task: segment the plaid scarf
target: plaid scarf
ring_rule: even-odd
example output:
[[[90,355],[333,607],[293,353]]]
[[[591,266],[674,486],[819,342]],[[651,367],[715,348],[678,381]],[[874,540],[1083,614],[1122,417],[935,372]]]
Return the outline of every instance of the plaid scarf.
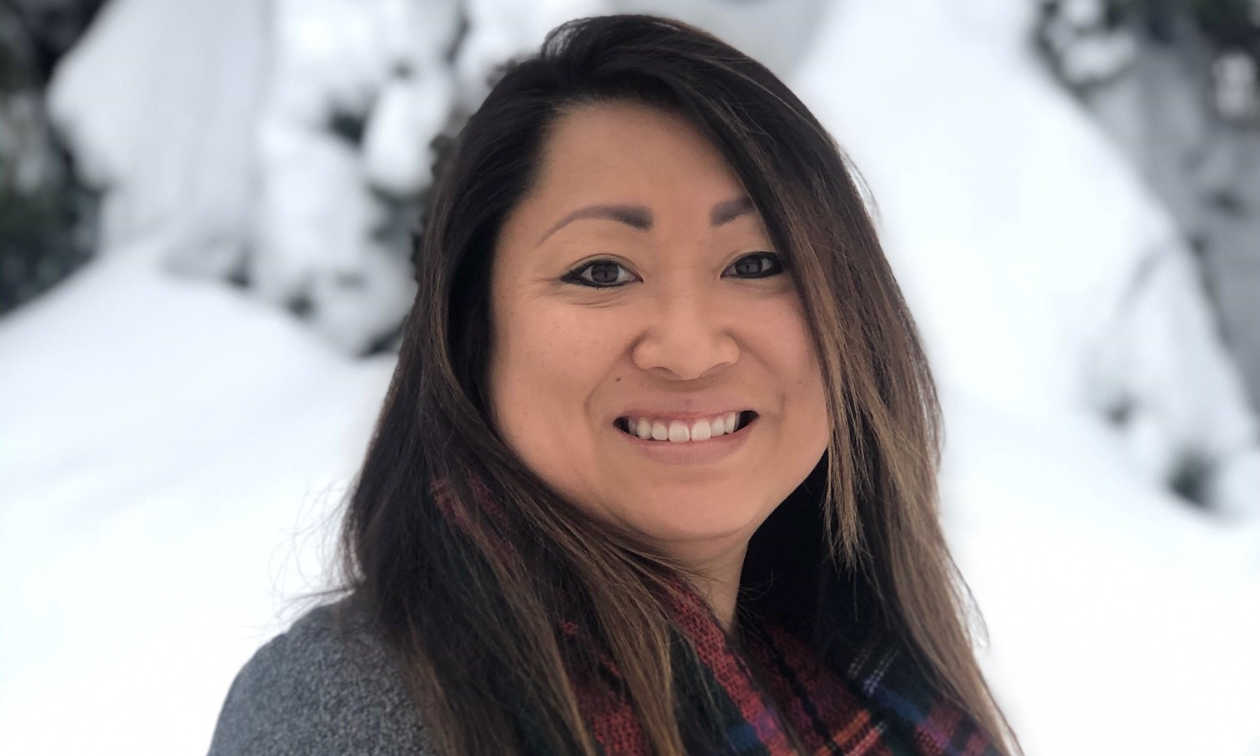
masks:
[[[786,630],[753,619],[739,642],[725,631],[701,597],[680,582],[667,598],[676,625],[684,637],[675,638],[673,664],[682,707],[680,721],[705,721],[707,732],[685,746],[692,756],[1001,756],[971,719],[934,689],[916,662],[894,640],[874,632],[862,644],[849,648],[841,646],[824,661],[814,649]],[[651,749],[615,661],[591,635],[573,621],[558,622],[559,636],[570,651],[579,705],[603,756],[651,756]],[[488,545],[503,553],[514,551],[504,529],[504,513],[483,484],[473,480],[474,500],[498,530]],[[472,532],[467,514],[444,486],[437,495],[440,510],[465,532]],[[548,756],[533,737],[526,736],[540,756]],[[792,734],[805,752],[798,753]]]
[[[682,590],[670,598],[675,620],[687,637],[675,665],[684,699],[707,700],[709,711],[717,713],[704,740],[687,744],[689,753],[699,756],[798,756],[789,729],[804,750],[802,756],[999,756],[997,752],[959,708],[937,695],[926,683],[918,667],[892,644],[871,644],[852,656],[842,676],[833,672],[809,646],[784,629],[756,622],[739,644],[720,627],[712,613],[694,591]],[[577,682],[582,708],[596,742],[605,756],[649,756],[651,752],[645,733],[633,711],[615,663],[592,645],[575,624],[564,622],[559,629],[570,644],[581,644],[599,660],[598,674]]]

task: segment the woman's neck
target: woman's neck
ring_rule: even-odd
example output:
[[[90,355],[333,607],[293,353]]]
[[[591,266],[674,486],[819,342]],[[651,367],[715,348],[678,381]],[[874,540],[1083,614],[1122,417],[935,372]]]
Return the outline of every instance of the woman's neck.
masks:
[[[730,630],[734,619],[743,565],[747,550],[747,540],[735,548],[727,549],[699,560],[692,559],[684,562],[690,567],[689,576],[694,587],[700,596],[708,605],[724,629]]]

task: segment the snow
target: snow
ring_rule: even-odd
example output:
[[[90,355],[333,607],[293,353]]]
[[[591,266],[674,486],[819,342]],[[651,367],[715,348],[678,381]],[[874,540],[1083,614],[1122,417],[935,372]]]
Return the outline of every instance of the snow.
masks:
[[[361,455],[393,365],[389,357],[351,363],[335,354],[297,321],[234,290],[168,277],[158,269],[159,248],[152,246],[108,251],[64,286],[0,323],[0,648],[0,754],[159,754],[204,752],[228,684],[248,655],[301,607],[301,595],[318,588],[328,552],[327,523]]]
[[[1026,20],[1016,5],[970,0],[966,3],[923,2],[916,21],[865,0],[840,4],[795,79],[802,96],[840,140],[873,188],[889,252],[927,339],[941,379],[987,398],[997,409],[1040,425],[1054,424],[1065,412],[1125,410],[1133,460],[1153,483],[1170,478],[1187,455],[1252,468],[1260,437],[1240,377],[1219,336],[1189,254],[1168,214],[1140,183],[1120,154],[1040,69],[1021,41]],[[1260,478],[1252,487],[1214,505],[1233,511],[1260,512]]]
[[[607,13],[611,10],[608,0],[537,0],[530,2],[515,0],[465,0],[464,9],[468,22],[468,33],[460,46],[455,65],[461,103],[465,109],[475,109],[489,91],[489,80],[497,69],[507,60],[537,48],[550,30],[567,20]]]
[[[252,202],[253,141],[251,127],[257,117],[267,53],[265,5],[252,0],[113,0],[104,7],[84,37],[59,64],[48,92],[52,119],[71,141],[85,178],[98,187],[110,189],[103,208],[103,242],[111,249],[139,237],[160,234],[166,238],[165,263],[194,272],[215,272],[230,267],[242,257]]]
[[[374,188],[401,197],[413,196],[428,185],[431,141],[446,124],[453,102],[453,74],[442,60],[458,29],[457,6],[444,0],[282,0],[274,5],[275,51],[269,94],[257,125],[260,201],[253,222],[255,246],[250,269],[251,284],[263,299],[281,305],[304,300],[310,304],[312,325],[346,354],[359,353],[402,320],[414,292],[403,272],[406,262],[375,237],[385,218]],[[328,127],[337,117],[363,121],[362,145],[354,144]]]
[[[1027,11],[1002,0],[918,0],[901,8],[874,0],[847,0],[825,17],[791,81],[844,145],[874,192],[887,249],[923,329],[940,379],[948,423],[943,485],[946,531],[989,627],[981,661],[1031,756],[1213,753],[1225,756],[1260,756],[1260,522],[1198,511],[1171,497],[1159,483],[1171,456],[1191,448],[1219,463],[1217,502],[1241,512],[1257,504],[1256,420],[1245,411],[1172,224],[1112,146],[1034,65],[1020,43]],[[247,292],[161,273],[171,236],[137,231],[64,285],[0,323],[0,754],[156,754],[204,752],[229,681],[255,648],[291,620],[324,585],[339,504],[366,444],[393,365],[392,357],[347,361],[301,322]],[[326,60],[328,78],[292,91],[292,125],[358,98],[359,87],[396,93],[379,99],[381,152],[410,159],[398,136],[423,120],[423,96],[405,88],[443,79],[391,74],[384,36],[380,48],[341,69]],[[377,169],[326,144],[300,145],[296,126],[276,138],[279,154],[318,155],[296,188],[340,177],[345,188]],[[336,212],[335,223],[366,223],[350,194],[296,195],[274,207],[306,217]],[[365,312],[376,283],[356,286],[329,274],[344,312],[330,316],[326,331]],[[401,277],[387,256],[317,267],[389,282]],[[357,31],[312,17],[301,44],[352,44]],[[480,45],[518,45],[544,30],[507,26]],[[1122,434],[1103,417],[1118,402],[1127,403],[1132,419]],[[411,186],[417,175],[405,166],[381,180]],[[370,326],[347,326],[345,345]],[[373,12],[411,12],[382,2]],[[145,0],[116,0],[114,13]]]
[[[1028,754],[1228,754],[1250,756],[1260,753],[1260,698],[1254,682],[1260,672],[1260,530],[1203,517],[1156,490],[1139,486],[1125,468],[1123,452],[1087,423],[1062,423],[1058,428],[1037,428],[997,413],[984,398],[946,389],[950,439],[944,477],[947,528],[957,560],[987,621],[989,640],[980,661]]]
[[[1035,65],[1017,41],[1022,20],[1017,4],[919,2],[917,23],[884,2],[852,0],[837,7],[795,79],[796,89],[843,144],[871,187],[889,254],[926,337],[945,399],[948,438],[942,484],[947,533],[988,624],[990,642],[981,659],[1029,754],[1211,753],[1260,754],[1260,643],[1260,530],[1239,518],[1209,517],[1173,499],[1160,485],[1173,455],[1195,449],[1222,464],[1217,504],[1226,509],[1257,512],[1256,429],[1173,224],[1106,140]],[[1118,395],[1131,405],[1126,433],[1118,434],[1102,417]]]
[[[105,247],[115,249],[137,239],[162,238],[162,265],[191,276],[218,278],[246,274],[256,295],[276,305],[308,304],[312,326],[347,355],[361,352],[400,322],[414,291],[399,274],[406,262],[375,238],[383,215],[372,188],[408,197],[427,186],[431,140],[446,124],[453,101],[453,75],[442,59],[458,28],[458,7],[445,0],[282,0],[274,4],[250,0],[117,0],[105,8],[84,39],[59,66],[50,94],[51,112],[80,157],[89,181],[107,191],[103,214]],[[351,144],[328,128],[337,116],[364,121],[363,146]]]
[[[1217,88],[1214,94],[1217,108],[1225,118],[1241,121],[1257,115],[1257,76],[1255,60],[1246,54],[1235,52],[1222,55],[1214,66],[1214,73],[1217,83]]]
[[[732,2],[728,0],[693,0],[665,3],[660,0],[612,0],[617,13],[663,13],[709,31],[757,60],[781,77],[787,77],[799,63],[813,41],[829,0],[759,0],[755,2]]]

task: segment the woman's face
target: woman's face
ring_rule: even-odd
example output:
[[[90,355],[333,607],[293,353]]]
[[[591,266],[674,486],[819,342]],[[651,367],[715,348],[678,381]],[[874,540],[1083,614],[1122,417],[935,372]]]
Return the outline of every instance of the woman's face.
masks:
[[[596,516],[624,528],[679,558],[709,559],[746,545],[753,532],[817,464],[827,445],[829,430],[821,374],[798,295],[736,175],[701,133],[683,118],[638,104],[608,103],[581,107],[558,118],[550,132],[537,184],[507,218],[497,242],[492,270],[492,347],[489,382],[495,422],[505,441],[544,481]]]

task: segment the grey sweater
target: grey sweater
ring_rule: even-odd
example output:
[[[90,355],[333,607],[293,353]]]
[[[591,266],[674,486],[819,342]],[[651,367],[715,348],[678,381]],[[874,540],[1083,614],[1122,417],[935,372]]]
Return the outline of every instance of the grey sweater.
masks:
[[[435,756],[434,748],[425,734],[419,714],[406,689],[400,670],[378,633],[365,620],[335,606],[316,608],[299,619],[290,630],[260,648],[235,678],[224,703],[209,750],[209,756],[315,756],[350,755],[393,756]]]

